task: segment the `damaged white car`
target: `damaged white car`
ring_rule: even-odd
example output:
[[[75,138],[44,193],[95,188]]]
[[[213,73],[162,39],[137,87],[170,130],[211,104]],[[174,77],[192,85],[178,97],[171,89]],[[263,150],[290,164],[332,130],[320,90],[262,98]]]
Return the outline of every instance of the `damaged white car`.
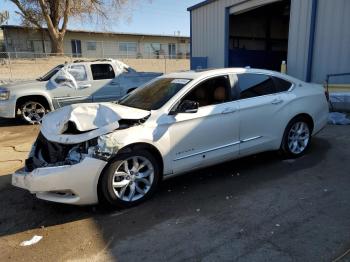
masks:
[[[328,103],[322,86],[303,82],[289,76],[269,71],[250,69],[232,69],[205,70],[174,73],[159,77],[125,97],[118,104],[104,103],[73,105],[62,108],[44,117],[40,133],[25,164],[25,168],[12,175],[12,184],[28,190],[41,199],[63,203],[85,205],[101,202],[118,207],[130,207],[150,197],[162,179],[237,158],[269,150],[280,150],[286,157],[299,157],[310,147],[310,138],[326,125],[328,116]]]

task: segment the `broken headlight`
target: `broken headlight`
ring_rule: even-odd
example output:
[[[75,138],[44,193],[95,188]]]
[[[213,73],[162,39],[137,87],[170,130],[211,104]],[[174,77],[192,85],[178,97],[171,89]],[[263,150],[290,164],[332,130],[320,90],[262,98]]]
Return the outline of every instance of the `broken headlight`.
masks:
[[[97,144],[95,148],[95,154],[98,158],[107,159],[116,154],[121,146],[121,144],[119,144],[115,136],[116,135],[112,133],[110,134],[100,136],[97,140]]]

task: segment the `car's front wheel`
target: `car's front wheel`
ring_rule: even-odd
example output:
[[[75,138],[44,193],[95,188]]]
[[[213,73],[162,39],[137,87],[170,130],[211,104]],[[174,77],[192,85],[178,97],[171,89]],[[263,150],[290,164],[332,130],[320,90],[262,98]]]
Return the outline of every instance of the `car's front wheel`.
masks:
[[[159,165],[154,157],[148,151],[142,150],[137,150],[134,152],[121,154],[115,158],[103,172],[99,185],[99,199],[102,204],[106,204],[111,207],[115,207],[124,208],[136,205],[150,197],[154,192],[161,177]]]
[[[311,139],[311,134],[312,130],[309,122],[306,118],[302,117],[296,117],[288,124],[285,130],[284,135],[281,146],[281,151],[284,156],[288,158],[295,158],[301,156],[306,152],[310,145]]]
[[[43,117],[49,112],[48,108],[46,108],[46,106],[41,103],[37,101],[27,101],[20,105],[19,107],[21,114],[21,118],[28,123],[32,124],[36,124],[41,123]]]

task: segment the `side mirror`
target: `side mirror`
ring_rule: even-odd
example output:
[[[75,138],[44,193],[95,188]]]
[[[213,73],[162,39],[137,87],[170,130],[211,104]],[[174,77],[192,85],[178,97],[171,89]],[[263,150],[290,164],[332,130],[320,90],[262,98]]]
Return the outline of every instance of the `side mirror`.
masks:
[[[185,100],[181,102],[181,103],[176,110],[176,113],[195,113],[197,112],[199,107],[199,103],[194,101],[189,100]]]
[[[55,81],[57,84],[61,84],[68,81],[70,79],[68,79],[63,75],[58,75],[55,80]]]

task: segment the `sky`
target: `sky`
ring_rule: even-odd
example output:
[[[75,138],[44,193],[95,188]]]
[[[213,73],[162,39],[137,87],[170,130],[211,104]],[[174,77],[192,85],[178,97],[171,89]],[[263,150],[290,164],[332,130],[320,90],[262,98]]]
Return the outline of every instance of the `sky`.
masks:
[[[71,20],[68,26],[69,29],[79,29],[95,31],[105,31],[122,32],[139,33],[162,34],[168,34],[172,35],[176,32],[180,31],[180,35],[189,36],[190,32],[190,20],[189,13],[187,10],[188,7],[201,2],[201,0],[137,0],[125,8],[124,13],[127,15],[121,15],[118,19],[114,19],[105,25],[98,24],[89,20],[87,21],[73,21]],[[0,11],[8,10],[10,13],[9,25],[19,25],[21,21],[19,15],[14,12],[17,10],[16,6],[7,0],[0,0]]]

